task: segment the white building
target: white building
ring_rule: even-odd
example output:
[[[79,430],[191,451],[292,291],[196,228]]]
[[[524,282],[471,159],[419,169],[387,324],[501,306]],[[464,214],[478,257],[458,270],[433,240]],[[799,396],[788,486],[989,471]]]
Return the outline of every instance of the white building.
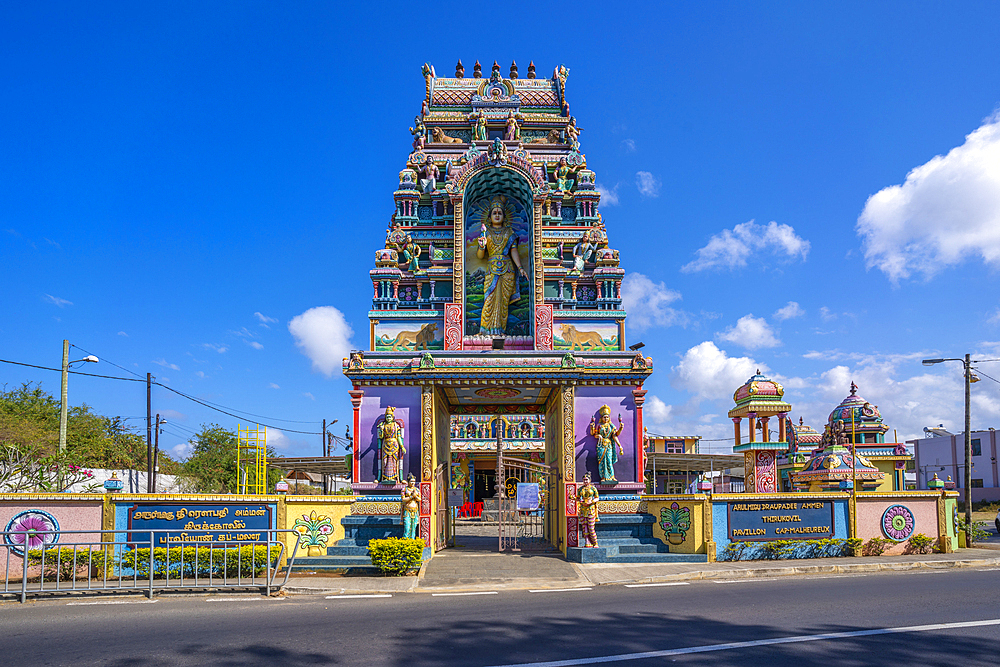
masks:
[[[946,480],[950,477],[955,489],[961,490],[964,486],[965,440],[963,433],[952,434],[940,427],[924,428],[926,438],[906,441],[914,448],[917,483],[919,489],[928,489],[927,483],[936,473],[941,480]],[[997,434],[994,428],[983,431],[976,431],[971,434],[972,446],[972,496],[974,502],[1000,500],[1000,480],[997,463]]]

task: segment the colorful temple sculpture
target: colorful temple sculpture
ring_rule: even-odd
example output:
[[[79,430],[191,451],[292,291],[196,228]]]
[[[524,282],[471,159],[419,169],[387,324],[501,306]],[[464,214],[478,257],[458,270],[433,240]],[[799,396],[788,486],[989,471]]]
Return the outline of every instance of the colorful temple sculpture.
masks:
[[[746,491],[752,493],[770,493],[778,491],[777,454],[787,451],[790,422],[786,417],[792,406],[783,401],[784,390],[782,385],[762,375],[759,371],[734,392],[735,406],[727,414],[733,420],[735,441],[733,452],[744,455]],[[748,422],[748,441],[743,443],[741,439],[741,424],[744,417]],[[777,440],[771,440],[769,423],[772,416],[777,422]],[[757,431],[761,434],[758,440]]]
[[[855,488],[860,491],[905,491],[905,470],[912,457],[902,443],[886,443],[884,437],[889,427],[884,424],[878,408],[857,394],[857,387],[852,381],[849,395],[831,412],[817,449],[809,455],[799,451],[790,458],[788,474],[793,489],[799,491],[817,491]]]
[[[418,527],[428,554],[449,544],[448,489],[462,489],[466,503],[491,494],[509,494],[520,482],[541,486],[544,541],[574,558],[580,558],[578,488],[588,472],[600,497],[598,532],[622,523],[624,532],[646,538],[655,519],[639,512],[644,482],[642,407],[653,360],[626,348],[621,286],[624,274],[599,209],[601,197],[581,146],[582,129],[568,110],[566,66],[557,67],[550,78],[537,78],[533,63],[522,79],[513,65],[506,77],[495,62],[488,75],[477,66],[469,78],[460,63],[452,77],[438,76],[431,65],[425,65],[422,107],[410,130],[413,144],[401,168],[386,231],[374,253],[369,347],[343,360],[354,412],[352,486],[356,495],[350,515],[343,519],[346,536],[329,555],[361,556],[369,538],[400,534],[400,500],[408,475],[414,475],[420,498]],[[615,557],[615,542],[604,540],[587,558]],[[666,549],[653,548],[651,556],[667,556]]]

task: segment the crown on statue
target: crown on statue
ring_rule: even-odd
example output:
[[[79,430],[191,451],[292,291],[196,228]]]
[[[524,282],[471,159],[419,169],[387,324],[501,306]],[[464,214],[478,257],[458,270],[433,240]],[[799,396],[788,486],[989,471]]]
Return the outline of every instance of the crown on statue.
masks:
[[[603,405],[598,411],[600,416],[610,416],[611,412],[610,407],[607,405]]]

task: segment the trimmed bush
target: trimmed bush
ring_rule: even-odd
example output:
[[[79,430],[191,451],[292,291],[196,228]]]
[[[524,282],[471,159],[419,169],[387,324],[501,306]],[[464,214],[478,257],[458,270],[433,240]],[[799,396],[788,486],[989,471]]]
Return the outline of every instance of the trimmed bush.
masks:
[[[862,548],[862,555],[867,556],[881,556],[887,548],[895,543],[894,541],[886,538],[876,537],[872,537],[866,542]]]
[[[411,570],[419,568],[422,561],[424,545],[423,541],[419,539],[388,538],[389,539],[371,539],[368,544],[368,551],[372,564],[385,574],[393,576],[401,576]]]
[[[904,550],[907,554],[926,554],[932,552],[935,540],[927,535],[918,533],[910,537]]]
[[[267,571],[269,562],[266,545],[247,545],[211,549],[207,546],[161,547],[153,549],[153,579],[167,578],[194,577],[217,577],[258,576]],[[150,548],[125,549],[116,555],[113,546],[93,550],[77,549],[76,569],[91,566],[101,572],[106,571],[108,576],[148,578],[150,567]],[[74,570],[73,548],[53,547],[44,551],[45,579],[54,579],[57,566],[61,580],[72,579]],[[42,553],[40,548],[28,551],[28,566],[42,565]],[[281,552],[281,545],[273,545],[271,549],[270,562],[276,561]]]

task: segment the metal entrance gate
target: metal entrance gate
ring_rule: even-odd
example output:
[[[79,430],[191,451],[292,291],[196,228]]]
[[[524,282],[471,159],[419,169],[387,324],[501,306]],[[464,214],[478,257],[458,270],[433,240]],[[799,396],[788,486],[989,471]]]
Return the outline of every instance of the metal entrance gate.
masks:
[[[547,465],[514,458],[505,458],[503,454],[502,439],[498,431],[497,440],[497,481],[499,550],[543,550],[551,548],[548,521],[553,510],[553,500],[550,491],[553,487],[551,483],[552,468]],[[538,484],[538,508],[518,508],[517,485],[526,483]]]

